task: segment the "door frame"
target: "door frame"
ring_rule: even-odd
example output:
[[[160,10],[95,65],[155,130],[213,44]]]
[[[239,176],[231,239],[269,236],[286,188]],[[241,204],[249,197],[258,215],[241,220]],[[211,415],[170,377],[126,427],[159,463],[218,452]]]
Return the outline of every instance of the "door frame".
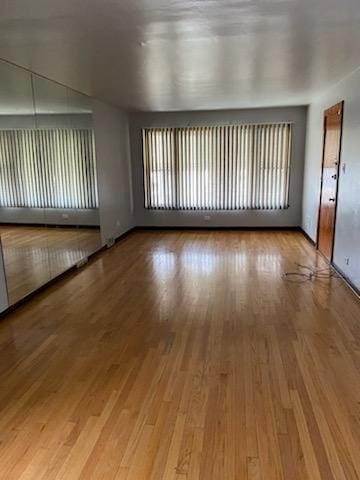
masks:
[[[342,100],[328,108],[324,110],[323,117],[323,143],[322,152],[321,175],[320,192],[318,212],[317,227],[316,244],[316,248],[319,252],[318,243],[319,245],[320,221],[321,205],[323,185],[323,175],[325,156],[326,128],[326,117],[327,113],[333,110],[341,108],[341,117],[339,151],[339,158],[337,168],[337,181],[335,199],[335,212],[334,219],[333,238],[331,251],[330,264],[334,263],[333,262],[334,250],[336,227],[338,204],[339,179],[342,150],[343,125],[344,119],[344,108],[345,102]]]

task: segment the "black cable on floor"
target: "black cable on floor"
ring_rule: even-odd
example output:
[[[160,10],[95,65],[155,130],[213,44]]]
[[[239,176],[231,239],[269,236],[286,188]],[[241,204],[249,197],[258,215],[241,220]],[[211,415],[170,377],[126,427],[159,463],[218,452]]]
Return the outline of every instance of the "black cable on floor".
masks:
[[[326,279],[335,278],[339,277],[337,273],[330,267],[320,269],[310,266],[300,264],[296,262],[296,266],[300,269],[297,271],[290,272],[286,272],[282,275],[284,280],[292,283],[303,283],[309,281],[313,281],[317,279]]]

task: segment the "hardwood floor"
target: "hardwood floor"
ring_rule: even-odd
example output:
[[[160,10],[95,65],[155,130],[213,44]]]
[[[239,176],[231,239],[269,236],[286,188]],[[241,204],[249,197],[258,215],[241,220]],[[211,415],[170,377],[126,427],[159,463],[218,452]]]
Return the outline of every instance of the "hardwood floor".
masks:
[[[325,268],[324,260],[298,232],[183,231],[140,231],[132,234],[68,279],[63,280],[0,322],[0,479],[230,480],[354,480],[360,477],[360,301],[338,277],[292,284],[282,278],[283,272],[296,269],[295,262]]]
[[[8,290],[9,303],[13,304],[68,269],[86,256],[98,250],[101,245],[99,230],[90,228],[53,228],[25,226],[8,226],[0,225],[0,233],[3,251]]]

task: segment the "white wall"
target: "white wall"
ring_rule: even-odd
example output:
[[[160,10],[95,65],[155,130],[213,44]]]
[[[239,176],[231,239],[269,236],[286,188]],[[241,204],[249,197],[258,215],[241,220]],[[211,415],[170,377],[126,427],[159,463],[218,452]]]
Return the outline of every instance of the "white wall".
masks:
[[[100,226],[99,209],[66,209],[56,208],[52,209],[30,208],[8,208],[2,207],[0,210],[0,223],[40,224],[55,225],[66,225],[89,226]]]
[[[35,128],[41,129],[52,128],[92,128],[92,114],[37,114],[35,115],[0,115],[0,129],[5,130]]]
[[[134,221],[132,195],[132,186],[130,159],[128,118],[125,112],[94,99],[93,106],[93,118],[97,159],[100,222],[103,245],[107,239],[120,236],[134,226]]]
[[[339,178],[339,190],[334,252],[334,263],[348,278],[356,287],[360,289],[360,69],[326,92],[315,102],[309,107],[308,118],[306,153],[304,181],[303,206],[303,228],[310,237],[315,241],[317,232],[317,223],[320,193],[323,139],[323,114],[324,110],[340,101],[345,100],[342,147],[341,164],[345,171],[341,170]],[[345,257],[350,259],[349,266],[345,262]]]
[[[287,108],[258,109],[203,112],[130,113],[130,130],[133,176],[134,203],[136,222],[138,226],[257,226],[300,226],[301,222],[303,173],[306,121],[307,107],[291,107]],[[293,122],[293,134],[292,159],[290,177],[290,207],[285,210],[255,210],[206,212],[202,211],[152,211],[144,209],[143,173],[142,160],[141,127],[188,126],[223,125],[245,123],[261,123],[263,122]],[[203,218],[210,215],[210,221]]]

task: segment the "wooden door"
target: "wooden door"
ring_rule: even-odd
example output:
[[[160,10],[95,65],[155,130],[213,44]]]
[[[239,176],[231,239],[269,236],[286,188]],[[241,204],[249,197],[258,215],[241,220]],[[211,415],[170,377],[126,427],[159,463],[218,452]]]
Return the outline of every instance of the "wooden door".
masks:
[[[342,129],[343,107],[343,101],[324,111],[324,138],[321,195],[319,213],[317,246],[320,252],[331,262],[333,254],[334,237],[338,186],[338,182],[340,158]]]

